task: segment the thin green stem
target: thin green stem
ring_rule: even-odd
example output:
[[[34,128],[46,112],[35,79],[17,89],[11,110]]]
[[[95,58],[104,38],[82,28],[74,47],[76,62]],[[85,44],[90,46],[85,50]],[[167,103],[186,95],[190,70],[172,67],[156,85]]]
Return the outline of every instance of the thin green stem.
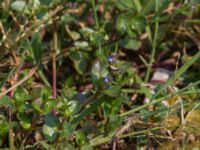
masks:
[[[45,84],[46,86],[51,87],[51,86],[48,80],[45,76],[42,70],[40,70],[42,69],[38,70],[38,73],[40,77]]]
[[[128,137],[141,135],[149,133],[152,131],[153,131],[165,128],[164,126],[160,127],[156,127],[140,131],[136,131],[136,132],[134,131],[130,133],[124,134],[119,136],[118,139],[122,139]],[[110,141],[114,138],[115,134],[113,133],[111,134],[107,137],[104,137],[100,139],[91,141],[91,146],[96,146],[106,143]]]
[[[151,102],[140,106],[136,108],[130,110],[119,115],[119,117],[124,117],[138,111],[143,109],[147,107],[158,103],[164,101],[162,100],[166,100],[172,96],[170,95],[166,95],[168,96],[165,96],[156,100],[151,101]],[[178,92],[173,94],[175,97],[175,95],[184,94],[182,95],[186,94],[189,94],[196,93],[200,92],[200,90],[195,91],[191,90],[193,91],[188,91],[180,93]]]
[[[99,28],[99,22],[96,10],[96,5],[94,0],[91,0],[92,7],[95,21],[96,27],[98,30]]]
[[[162,92],[164,91],[162,90],[165,90],[167,86],[172,85],[173,81],[177,79],[191,66],[194,62],[200,58],[200,51],[199,51],[191,58],[192,59],[187,62],[174,74],[173,75],[165,84],[165,85],[162,86],[156,93],[153,98],[155,98]]]
[[[119,115],[121,117],[123,117],[138,111],[143,109],[147,107],[160,102],[164,100],[165,98],[166,97],[158,99],[146,104],[140,106],[136,108],[132,109],[129,111],[127,111]]]
[[[157,44],[158,32],[159,22],[157,17],[155,24],[155,27],[154,36],[152,50],[150,60],[149,66],[148,64],[147,69],[147,73],[145,78],[145,82],[148,82],[150,75],[153,62],[154,64],[154,60]],[[156,0],[155,9],[156,13],[158,10],[158,0]]]
[[[159,127],[156,127],[144,130],[136,132],[133,132],[121,135],[120,138],[122,138],[131,137],[139,134],[143,134],[147,135],[149,132],[161,129],[166,128],[163,126]]]
[[[139,0],[135,0],[134,2],[135,2],[136,7],[139,13],[142,9],[142,8],[141,4]]]

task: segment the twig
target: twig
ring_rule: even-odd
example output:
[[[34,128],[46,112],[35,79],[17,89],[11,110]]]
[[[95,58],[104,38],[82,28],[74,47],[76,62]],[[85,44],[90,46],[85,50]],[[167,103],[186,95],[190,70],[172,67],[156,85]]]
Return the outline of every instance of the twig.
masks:
[[[57,81],[56,66],[56,53],[58,53],[58,37],[56,29],[56,24],[54,21],[54,27],[55,29],[53,33],[53,49],[51,54],[52,60],[52,74],[53,80],[52,78],[53,84],[52,82],[53,86],[53,94],[52,92],[53,99],[56,99],[57,93],[57,87],[56,83],[57,85]]]
[[[52,67],[53,81],[53,95],[52,93],[53,99],[56,99],[56,93],[57,89],[56,84],[56,54],[57,53],[53,52],[52,57]]]
[[[14,85],[5,91],[1,92],[0,94],[0,98],[2,98],[2,96],[6,95],[8,93],[13,90],[26,81],[32,76],[34,75],[39,65],[39,62],[35,67],[31,69],[27,76],[26,76],[19,81]]]

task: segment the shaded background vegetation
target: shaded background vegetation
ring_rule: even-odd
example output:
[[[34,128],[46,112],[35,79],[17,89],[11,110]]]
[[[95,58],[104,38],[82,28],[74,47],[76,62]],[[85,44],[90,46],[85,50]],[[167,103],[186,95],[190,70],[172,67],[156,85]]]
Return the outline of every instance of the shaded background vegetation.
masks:
[[[2,0],[0,4],[0,88],[0,148],[5,149],[112,149],[167,149],[173,149],[180,147],[191,149],[199,147],[199,139],[200,113],[199,108],[200,50],[200,39],[199,12],[200,4],[198,0],[78,0],[34,0],[30,1],[22,0]]]

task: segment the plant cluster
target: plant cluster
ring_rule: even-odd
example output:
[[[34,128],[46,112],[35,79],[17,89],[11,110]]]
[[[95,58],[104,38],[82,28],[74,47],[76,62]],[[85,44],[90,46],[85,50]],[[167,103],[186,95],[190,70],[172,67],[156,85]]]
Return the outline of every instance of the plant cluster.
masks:
[[[200,95],[200,67],[200,41],[199,37],[200,31],[199,21],[200,0],[194,0],[75,0],[2,0],[0,4],[0,102],[0,148],[5,149],[59,149],[81,149],[85,150],[98,149],[152,149],[163,149],[163,144],[172,149],[179,147],[190,148],[199,147],[200,119],[199,99]],[[167,79],[162,78],[167,75]]]

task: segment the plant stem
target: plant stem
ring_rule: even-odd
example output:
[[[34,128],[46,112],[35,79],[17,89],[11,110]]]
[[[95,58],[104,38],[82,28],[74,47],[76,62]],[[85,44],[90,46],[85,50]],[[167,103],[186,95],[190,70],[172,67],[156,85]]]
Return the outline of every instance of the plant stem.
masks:
[[[145,82],[148,82],[150,75],[153,62],[154,64],[154,60],[157,44],[158,30],[159,22],[157,17],[155,24],[155,27],[154,36],[152,50],[150,60],[150,62],[147,68],[147,74],[146,72]],[[155,14],[158,10],[158,0],[156,0],[155,5]]]
[[[156,127],[140,131],[134,132],[129,133],[125,134],[119,136],[118,139],[122,139],[128,137],[139,135],[145,134],[146,135],[152,131],[159,130],[159,129],[163,129],[164,127],[162,126],[160,127]],[[115,134],[112,134],[107,137],[104,137],[100,139],[96,140],[98,141],[93,141],[91,142],[91,146],[96,146],[101,145],[110,141],[114,138]]]
[[[57,92],[57,85],[56,87],[57,82],[56,77],[57,79],[56,74],[56,53],[58,45],[57,42],[58,44],[58,38],[57,40],[58,36],[57,38],[57,33],[56,30],[53,34],[53,44],[52,59],[52,66],[53,80],[53,95],[52,95],[54,100],[55,98],[56,100]]]
[[[12,127],[10,130],[9,128],[9,145],[11,150],[15,150],[14,139],[14,135]],[[9,106],[9,111],[8,109],[9,113],[9,123],[12,123],[12,110]]]
[[[46,86],[51,87],[50,83],[49,82],[45,76],[42,70],[40,70],[42,69],[38,70],[38,73],[40,77],[45,84]]]
[[[11,127],[9,130],[9,145],[11,150],[15,150],[14,139],[14,135],[13,130]],[[10,106],[8,108],[9,122],[11,125],[12,121],[12,110]],[[17,73],[15,72],[11,78],[12,82],[11,81],[11,85],[12,87],[15,83],[15,81],[17,77]],[[14,95],[14,89],[10,91],[9,96],[12,98]],[[17,63],[16,60],[15,61],[14,59],[15,63]]]
[[[142,105],[138,107],[125,112],[119,115],[119,117],[124,117],[138,111],[143,109],[154,104],[161,102],[164,100],[169,99],[167,98],[171,97],[171,95],[166,95],[168,96],[165,96],[156,100],[154,100],[149,103]],[[182,94],[182,95],[186,94],[190,94],[195,93],[193,94],[200,92],[200,90],[196,90],[198,91],[188,91],[180,93],[178,92],[173,94],[174,96]]]
[[[11,87],[5,91],[1,92],[0,94],[0,98],[8,93],[13,90],[26,81],[35,74],[36,71],[38,67],[40,62],[39,61],[37,65],[36,63],[36,66],[29,71],[28,75],[27,75],[19,81],[16,83]]]
[[[96,9],[95,1],[93,0],[91,0],[92,7],[95,21],[96,27],[98,30],[99,28],[99,22],[97,14]]]
[[[56,97],[56,93],[57,95],[56,90],[57,92],[56,81],[57,83],[56,78],[56,63],[55,56],[54,53],[52,59],[53,63],[52,67],[53,73],[53,99],[57,98]]]
[[[141,11],[142,9],[142,8],[141,4],[139,0],[135,0],[134,2],[139,13]]]
[[[14,139],[14,135],[13,130],[11,127],[9,130],[9,145],[11,150],[15,150]],[[9,122],[11,125],[12,121],[12,110],[10,106],[9,106],[8,110],[9,116]],[[14,90],[10,91],[9,96],[12,97],[14,96],[14,91],[12,91]]]

